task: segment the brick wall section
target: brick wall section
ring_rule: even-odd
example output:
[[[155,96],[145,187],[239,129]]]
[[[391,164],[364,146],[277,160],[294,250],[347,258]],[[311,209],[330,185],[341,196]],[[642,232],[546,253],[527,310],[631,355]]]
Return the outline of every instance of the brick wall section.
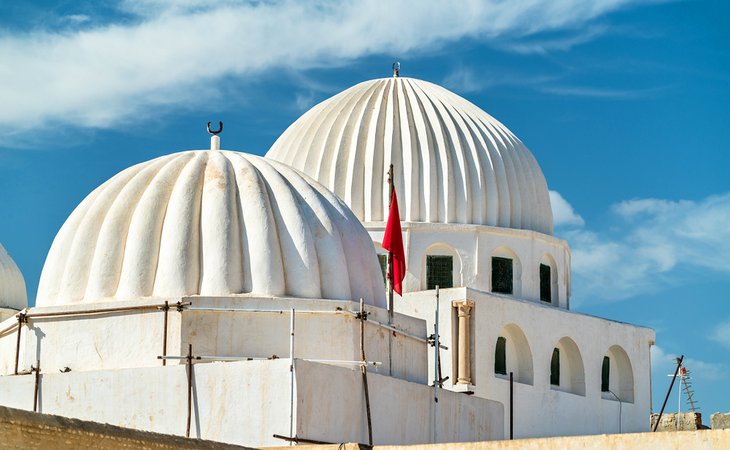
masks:
[[[159,450],[171,449],[204,449],[239,450],[248,448],[239,446],[208,441],[134,430],[111,425],[32,412],[4,407],[0,407],[0,449],[12,448],[37,449],[151,449]]]

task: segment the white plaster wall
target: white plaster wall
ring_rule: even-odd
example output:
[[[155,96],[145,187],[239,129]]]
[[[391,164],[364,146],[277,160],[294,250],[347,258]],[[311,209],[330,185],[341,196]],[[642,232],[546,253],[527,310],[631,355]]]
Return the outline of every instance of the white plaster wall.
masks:
[[[440,336],[443,344],[449,347],[449,351],[442,351],[442,373],[451,377],[447,384],[453,387],[457,331],[455,313],[451,306],[451,301],[469,299],[475,302],[471,320],[471,344],[472,390],[476,396],[499,401],[505,405],[505,437],[509,432],[509,384],[506,377],[494,374],[494,356],[496,341],[505,326],[511,324],[518,326],[526,337],[532,358],[532,384],[515,383],[514,433],[516,438],[588,434],[619,433],[619,403],[600,391],[602,359],[612,345],[619,345],[626,351],[631,362],[633,373],[634,402],[621,404],[621,432],[647,431],[649,427],[650,399],[650,362],[649,343],[654,341],[655,334],[653,330],[575,313],[526,301],[506,298],[465,288],[441,290]],[[565,335],[573,339],[582,357],[585,375],[585,396],[554,389],[549,383],[551,352]],[[429,329],[433,327],[435,304],[433,291],[407,294],[395,307],[399,312],[427,319]],[[429,351],[429,369],[432,373],[433,354]],[[565,365],[561,362],[561,377],[565,376]]]
[[[164,325],[162,311],[149,311],[119,312],[77,316],[28,318],[28,323],[22,327],[19,357],[19,371],[29,370],[40,359],[43,371],[55,371],[68,367],[74,371],[157,366],[162,364],[156,357],[162,354]],[[13,373],[14,367],[16,332],[0,336],[0,375]],[[180,354],[180,314],[172,308],[169,313],[168,332],[168,354]],[[28,310],[29,314],[40,313],[53,313],[119,307],[119,301],[92,305],[69,305],[65,306],[32,308]],[[123,306],[162,305],[164,300],[153,299],[125,302]],[[175,303],[178,299],[170,299],[170,303]]]
[[[0,344],[0,376],[14,372],[14,358],[17,339],[17,330],[14,326],[18,321],[12,316],[0,322]]]
[[[60,415],[169,434],[184,435],[187,411],[187,376],[185,366],[169,366],[131,369],[42,374],[40,386],[40,412]],[[286,445],[284,441],[273,438],[273,434],[288,435],[290,406],[289,360],[195,364],[193,370],[193,411],[191,425],[191,437],[252,446]],[[359,371],[296,360],[295,429],[299,437],[335,442],[363,441],[366,436],[365,411],[362,400],[362,384]],[[369,380],[376,443],[430,443],[430,427],[433,420],[433,388],[380,375],[370,375]],[[502,406],[496,402],[443,391],[436,411],[439,436],[451,441],[477,441],[502,438]],[[32,410],[34,376],[0,376],[0,405]]]
[[[570,252],[567,244],[564,240],[545,234],[533,231],[465,224],[449,224],[402,222],[407,263],[407,272],[404,282],[404,292],[416,292],[426,289],[426,270],[425,263],[427,254],[451,254],[442,250],[449,247],[453,249],[455,278],[454,287],[468,287],[487,292],[491,291],[491,259],[499,247],[507,247],[519,257],[521,268],[521,279],[515,283],[515,293],[511,297],[520,298],[540,303],[539,265],[545,262],[544,256],[549,255],[555,263],[557,282],[557,292],[553,293],[552,305],[568,309],[571,285],[570,276]],[[366,222],[365,226],[380,253],[384,251],[379,247],[383,237],[385,222]]]
[[[191,302],[194,307],[282,310],[284,314],[273,313],[209,312],[187,310],[182,313],[173,308],[178,299],[169,299],[167,350],[167,355],[184,355],[192,343],[194,355],[245,357],[289,357],[289,328],[291,307],[297,309],[295,331],[295,356],[303,359],[360,360],[359,321],[348,314],[311,314],[306,311],[359,311],[358,302],[243,296],[230,297],[186,297],[181,299],[183,303]],[[97,310],[122,306],[153,306],[165,303],[160,299],[33,308],[29,310],[28,324],[22,328],[18,371],[28,370],[40,360],[43,371],[54,371],[69,367],[73,371],[159,366],[163,363],[156,356],[163,354],[164,316],[160,310],[108,313],[79,316],[33,318],[31,314]],[[427,375],[427,344],[402,334],[394,334],[376,325],[374,321],[387,323],[387,311],[367,305],[370,320],[365,323],[366,358],[383,364],[370,370],[425,384]],[[17,334],[14,330],[0,335],[0,375],[13,374]],[[412,335],[426,338],[425,321],[397,314],[394,319],[397,327]],[[2,330],[12,325],[14,320],[10,319],[2,323]]]
[[[313,359],[360,360],[359,320],[352,316],[343,314],[333,315],[309,314],[305,311],[360,311],[358,302],[323,300],[309,300],[278,298],[238,298],[233,302],[227,298],[198,297],[193,300],[195,307],[230,307],[287,311],[283,314],[275,313],[256,314],[209,312],[191,312],[183,314],[182,344],[184,349],[192,342],[195,354],[225,356],[270,357],[274,355],[281,357],[289,357],[289,346],[290,308],[296,308],[299,312],[295,318],[295,357]],[[376,307],[365,306],[371,320],[365,323],[366,358],[370,361],[381,361],[382,365],[370,370],[415,382],[425,383],[427,374],[427,345],[402,334],[396,334],[376,325],[373,321],[387,324],[387,311]],[[427,333],[424,320],[397,314],[394,319],[396,327],[424,339]],[[388,354],[392,349],[392,359]]]
[[[39,399],[40,412],[60,415],[143,430],[178,435],[185,435],[187,410],[187,375],[185,366],[169,366],[131,369],[42,374]],[[221,363],[195,364],[193,371],[193,419],[191,423],[191,436],[246,445],[274,445],[282,442],[273,439],[272,434],[289,434],[289,360],[276,361],[249,361],[241,363]],[[32,411],[34,376],[0,376],[0,404]]]
[[[432,442],[468,442],[501,439],[503,428],[503,406],[499,403],[441,389],[438,393],[438,403],[434,402],[434,391],[432,387],[414,383],[407,383],[384,375],[368,374],[374,444],[412,444]],[[357,370],[345,369],[297,361],[297,403],[298,431],[301,437],[332,442],[368,442],[366,415],[361,373]],[[338,430],[338,440],[332,440],[332,428]],[[433,432],[434,414],[436,419],[435,441]]]
[[[11,308],[6,308],[0,307],[0,329],[4,329],[5,328],[2,323],[4,321],[7,319],[12,318],[21,310],[17,309]]]

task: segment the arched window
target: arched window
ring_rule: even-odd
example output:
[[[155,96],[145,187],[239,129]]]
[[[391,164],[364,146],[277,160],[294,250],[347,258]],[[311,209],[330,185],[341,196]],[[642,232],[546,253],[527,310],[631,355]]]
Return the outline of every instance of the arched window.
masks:
[[[491,292],[503,294],[519,296],[521,293],[521,264],[519,259],[515,253],[508,247],[502,246],[493,251],[491,259]]]
[[[617,345],[612,345],[602,359],[601,376],[601,386],[602,398],[610,400],[619,400],[622,402],[633,403],[634,399],[634,382],[633,371],[631,363],[627,353],[623,348]]]
[[[539,266],[539,285],[540,299],[542,302],[558,304],[559,303],[558,294],[557,271],[557,266],[551,255],[545,253]]]
[[[540,301],[551,303],[552,302],[552,298],[551,267],[544,264],[540,264],[539,270],[540,284]]]
[[[513,294],[513,263],[512,259],[500,257],[492,257],[492,292],[507,294]]]
[[[426,260],[427,284],[427,290],[434,289],[437,285],[441,288],[449,288],[453,287],[453,257],[446,255],[427,255]]]
[[[431,290],[438,286],[441,288],[451,288],[461,285],[461,260],[457,251],[451,246],[445,243],[436,243],[429,246],[422,257],[422,272],[421,283],[422,289]]]
[[[495,374],[507,375],[506,350],[506,338],[501,336],[497,339],[495,351]]]
[[[551,376],[550,380],[551,388],[557,390],[583,396],[585,395],[585,372],[582,357],[577,345],[570,337],[565,336],[559,340],[553,351],[551,362]]]
[[[560,352],[558,348],[554,348],[552,355],[551,362],[550,380],[550,384],[556,386],[560,386]]]
[[[496,341],[494,359],[495,376],[502,377],[512,372],[514,376],[514,381],[521,383],[533,385],[533,367],[532,354],[526,336],[517,324],[509,324],[502,329]]]

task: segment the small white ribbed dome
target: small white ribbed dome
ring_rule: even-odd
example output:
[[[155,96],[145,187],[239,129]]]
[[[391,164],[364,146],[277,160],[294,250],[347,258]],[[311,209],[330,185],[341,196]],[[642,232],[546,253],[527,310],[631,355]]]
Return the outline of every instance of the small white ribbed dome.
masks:
[[[289,127],[274,144],[266,156],[290,165],[313,177],[343,199],[363,222],[385,221],[387,217],[388,194],[386,173],[391,162],[394,166],[394,177],[403,221],[419,222],[465,223],[533,230],[548,234],[553,233],[553,222],[546,181],[534,157],[518,138],[499,122],[469,101],[439,86],[421,80],[394,77],[363,82],[315,106]]]
[[[54,240],[42,273],[37,298],[37,306],[95,302],[107,299],[133,299],[141,297],[173,297],[198,294],[214,296],[247,293],[264,295],[353,300],[363,297],[367,303],[382,307],[385,303],[382,276],[369,235],[345,204],[320,185],[292,168],[264,158],[235,152],[234,151],[189,151],[165,156],[133,166],[119,173],[91,193],[69,217]]]
[[[19,310],[26,308],[28,306],[27,301],[26,285],[21,272],[14,261],[7,252],[4,247],[0,243],[0,308],[9,308]]]

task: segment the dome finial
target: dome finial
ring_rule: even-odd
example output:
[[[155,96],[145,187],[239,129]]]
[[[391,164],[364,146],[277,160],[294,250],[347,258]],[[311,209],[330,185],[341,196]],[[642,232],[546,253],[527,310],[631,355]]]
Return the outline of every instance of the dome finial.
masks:
[[[397,61],[392,64],[393,74],[394,77],[399,77],[400,63],[401,62]]]
[[[220,150],[220,139],[217,135],[223,131],[223,125],[222,121],[219,121],[219,126],[218,130],[211,130],[211,122],[207,122],[207,130],[211,135],[211,150]]]

